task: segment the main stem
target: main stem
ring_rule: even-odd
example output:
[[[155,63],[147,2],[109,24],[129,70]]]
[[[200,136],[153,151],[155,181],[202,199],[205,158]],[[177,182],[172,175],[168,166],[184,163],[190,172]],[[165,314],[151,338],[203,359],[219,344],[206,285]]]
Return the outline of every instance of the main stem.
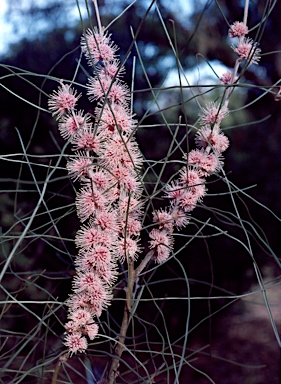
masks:
[[[133,291],[135,280],[134,260],[128,260],[128,283],[126,291],[126,301],[124,309],[123,318],[118,339],[117,340],[117,345],[115,349],[115,355],[112,360],[106,384],[114,384],[115,379],[118,375],[118,368],[120,364],[120,359],[123,352],[125,348],[125,340],[128,328],[130,321],[130,316],[132,305]]]
[[[128,264],[128,283],[126,291],[126,301],[124,309],[123,318],[118,339],[117,340],[117,345],[114,352],[115,352],[114,356],[112,360],[107,379],[106,384],[114,384],[115,379],[118,375],[118,368],[120,364],[120,359],[123,352],[125,348],[125,341],[130,321],[131,309],[132,311],[133,293],[134,285],[138,278],[140,274],[150,261],[154,254],[154,250],[150,250],[146,255],[142,261],[136,269],[134,269],[134,261],[129,259]]]

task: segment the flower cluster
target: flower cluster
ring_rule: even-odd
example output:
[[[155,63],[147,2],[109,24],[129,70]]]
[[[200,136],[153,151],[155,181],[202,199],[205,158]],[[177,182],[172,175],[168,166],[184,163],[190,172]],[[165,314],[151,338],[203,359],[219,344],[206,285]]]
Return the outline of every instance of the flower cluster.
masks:
[[[220,170],[223,165],[222,153],[229,147],[229,140],[223,133],[220,128],[221,120],[226,117],[228,113],[228,109],[226,104],[222,106],[213,103],[209,103],[203,108],[199,119],[200,127],[195,137],[195,141],[197,148],[190,151],[185,157],[187,165],[182,168],[179,173],[179,177],[166,186],[166,197],[170,199],[170,206],[165,210],[159,210],[154,212],[153,217],[153,221],[159,227],[152,230],[150,234],[150,248],[155,250],[155,259],[157,263],[163,263],[169,257],[173,244],[172,235],[174,227],[181,228],[188,224],[190,213],[203,198],[206,193],[205,178]]]
[[[98,325],[95,320],[110,303],[112,295],[112,287],[117,277],[117,262],[132,259],[136,259],[139,251],[138,240],[141,229],[141,216],[142,210],[141,197],[142,189],[139,177],[142,160],[134,135],[136,122],[130,112],[130,91],[121,78],[124,71],[116,54],[117,48],[112,42],[110,36],[103,30],[89,29],[81,39],[81,48],[93,70],[93,76],[89,78],[87,85],[87,93],[90,101],[96,101],[93,123],[90,117],[76,107],[79,96],[70,85],[61,82],[59,89],[52,94],[49,101],[49,108],[57,118],[59,130],[63,138],[69,140],[75,153],[67,162],[67,169],[71,178],[80,181],[81,186],[76,198],[77,215],[82,224],[76,235],[75,242],[78,249],[78,254],[75,261],[76,275],[73,281],[73,292],[67,302],[69,309],[68,315],[69,321],[65,324],[66,332],[65,344],[71,353],[84,352],[88,347],[88,339],[93,340],[98,332]]]
[[[73,292],[67,301],[69,307],[65,341],[70,353],[83,352],[88,348],[88,340],[93,340],[98,334],[97,320],[110,304],[112,296],[112,287],[117,278],[117,262],[136,260],[140,249],[139,238],[142,227],[142,186],[139,175],[142,165],[142,158],[134,136],[137,124],[130,111],[130,90],[122,79],[124,69],[116,53],[118,48],[112,41],[110,35],[103,29],[88,29],[81,40],[81,49],[93,70],[93,74],[88,80],[86,88],[89,100],[95,103],[94,114],[90,115],[76,108],[80,96],[71,86],[62,81],[58,90],[53,92],[49,100],[49,109],[58,121],[58,128],[61,136],[71,144],[74,154],[67,163],[66,167],[71,178],[82,183],[76,197],[77,215],[81,222],[81,227],[76,234],[75,241],[78,251],[75,261],[76,271],[72,286]],[[238,39],[237,45],[231,48],[239,55],[233,72],[227,71],[219,80],[228,88],[221,103],[211,102],[202,107],[195,139],[196,148],[184,156],[187,164],[178,172],[178,177],[165,187],[165,196],[171,204],[165,209],[160,209],[153,212],[153,222],[155,226],[150,233],[149,246],[157,263],[162,263],[167,260],[173,247],[173,234],[175,227],[181,229],[189,223],[191,213],[206,194],[206,178],[220,171],[223,165],[223,152],[229,147],[229,141],[221,129],[221,122],[228,114],[228,103],[231,87],[238,79],[237,71],[241,61],[245,59],[250,64],[259,62],[259,50],[256,43],[244,36],[249,32],[247,26],[242,22],[236,22],[230,27],[229,37]]]
[[[238,41],[237,45],[231,47],[238,55],[241,61],[244,59],[250,64],[258,64],[260,58],[260,54],[261,50],[257,47],[257,43],[250,38],[246,37],[248,33],[248,27],[242,22],[235,21],[230,27],[229,32],[229,37],[232,38],[238,37]]]
[[[153,249],[156,262],[161,263],[167,260],[173,247],[173,243],[172,234],[175,227],[180,228],[188,224],[190,213],[202,199],[206,193],[206,177],[220,171],[223,165],[223,158],[222,153],[229,147],[229,140],[220,129],[222,120],[228,115],[228,101],[232,88],[229,87],[224,100],[220,105],[213,102],[209,103],[203,108],[199,118],[200,127],[197,132],[195,137],[196,149],[192,150],[184,157],[188,164],[180,170],[178,179],[174,180],[166,187],[165,196],[170,199],[170,206],[165,210],[158,210],[153,213],[153,220],[157,227],[152,230],[150,234],[150,249]],[[239,66],[243,59],[250,63],[257,64],[260,58],[260,50],[255,42],[251,39],[245,36],[248,32],[248,28],[245,23],[236,21],[230,27],[228,36],[231,38],[238,38],[238,42],[236,46],[232,46],[233,50],[238,54],[237,64],[233,72],[228,71],[221,76],[220,83],[226,85],[233,84],[238,81],[237,72]]]

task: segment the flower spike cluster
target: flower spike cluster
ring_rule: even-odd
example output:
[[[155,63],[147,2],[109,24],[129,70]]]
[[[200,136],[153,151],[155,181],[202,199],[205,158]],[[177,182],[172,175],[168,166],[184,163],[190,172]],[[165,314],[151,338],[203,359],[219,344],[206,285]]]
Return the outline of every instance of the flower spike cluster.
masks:
[[[166,186],[166,196],[170,201],[170,205],[165,211],[161,210],[155,211],[153,215],[153,220],[158,227],[152,230],[150,234],[150,249],[154,249],[156,263],[162,263],[167,260],[171,252],[173,244],[172,235],[175,226],[179,229],[187,225],[189,221],[190,214],[206,194],[206,177],[220,171],[223,164],[222,153],[229,147],[229,140],[223,133],[220,128],[221,121],[228,115],[228,109],[226,105],[222,106],[213,103],[209,103],[203,108],[199,119],[200,127],[196,135],[195,140],[197,148],[192,150],[184,157],[188,163],[180,170],[178,179],[174,180]]]
[[[93,340],[99,331],[96,320],[110,304],[112,296],[112,287],[117,277],[117,262],[137,258],[139,250],[138,239],[140,234],[142,206],[141,199],[142,188],[139,178],[139,173],[142,166],[142,158],[133,134],[136,127],[136,122],[130,112],[130,94],[128,86],[121,79],[124,70],[116,54],[117,49],[106,32],[88,29],[81,40],[81,48],[93,70],[93,76],[88,80],[87,93],[90,101],[96,102],[93,123],[89,115],[77,109],[77,102],[80,96],[71,86],[62,82],[58,90],[51,95],[49,102],[49,109],[58,121],[58,126],[61,136],[70,142],[75,155],[71,157],[66,166],[71,178],[82,183],[76,198],[77,215],[82,224],[76,235],[75,242],[79,252],[75,260],[76,272],[72,286],[73,292],[67,302],[68,308],[68,321],[65,325],[66,331],[65,344],[71,354],[86,351],[88,344],[88,339]]]
[[[206,177],[218,172],[223,168],[223,152],[229,147],[229,140],[221,130],[221,122],[228,114],[228,103],[232,88],[230,87],[226,93],[224,101],[220,104],[212,102],[201,108],[202,112],[199,117],[199,128],[195,136],[195,143],[197,148],[192,150],[184,156],[188,164],[180,170],[178,179],[172,181],[166,188],[165,194],[170,201],[170,205],[164,210],[158,210],[153,213],[153,221],[157,227],[152,230],[150,234],[150,249],[154,250],[155,259],[157,263],[162,263],[167,260],[171,252],[173,245],[172,235],[175,227],[179,229],[188,224],[190,213],[204,197],[206,193]],[[231,38],[238,38],[238,42],[236,46],[231,46],[238,56],[234,72],[228,71],[221,76],[220,83],[226,85],[233,84],[238,81],[237,72],[238,68],[241,62],[245,60],[250,64],[257,64],[260,59],[260,50],[255,42],[246,36],[248,33],[248,28],[245,23],[236,21],[230,27],[228,35]]]
[[[232,45],[232,49],[238,54],[240,61],[245,60],[250,64],[258,64],[260,58],[260,54],[261,50],[256,46],[259,45],[250,38],[245,36],[248,34],[248,27],[242,22],[235,21],[230,27],[229,32],[229,37],[232,38],[238,37],[238,42],[236,46]]]
[[[81,49],[94,72],[87,82],[87,94],[90,101],[95,103],[93,118],[76,108],[80,96],[69,84],[61,82],[58,90],[53,92],[49,100],[49,109],[58,121],[58,128],[61,136],[71,144],[74,152],[66,166],[70,177],[75,181],[79,181],[81,185],[76,197],[77,216],[82,224],[76,235],[75,243],[79,251],[75,260],[76,272],[72,286],[73,292],[67,301],[68,309],[68,320],[65,326],[66,332],[65,343],[70,353],[85,352],[88,346],[88,340],[93,340],[98,334],[98,319],[102,313],[110,304],[112,297],[112,287],[118,277],[117,262],[136,260],[140,251],[139,240],[142,224],[142,186],[139,175],[143,160],[134,136],[137,124],[131,113],[130,98],[130,90],[122,79],[124,69],[116,53],[118,49],[105,29],[88,29],[81,39]],[[173,232],[188,225],[191,213],[206,195],[206,178],[221,171],[223,164],[223,154],[230,142],[221,129],[221,124],[228,114],[228,103],[231,91],[238,80],[237,71],[242,60],[257,64],[260,58],[257,44],[247,37],[248,27],[242,22],[236,22],[230,27],[229,37],[238,39],[237,45],[231,47],[238,55],[233,72],[227,71],[219,80],[227,87],[221,103],[211,102],[202,107],[195,139],[196,148],[185,155],[186,165],[179,171],[178,176],[165,186],[165,197],[170,200],[167,209],[160,209],[153,212],[153,221],[155,226],[150,233],[149,247],[156,262],[160,264],[168,259],[173,248]]]

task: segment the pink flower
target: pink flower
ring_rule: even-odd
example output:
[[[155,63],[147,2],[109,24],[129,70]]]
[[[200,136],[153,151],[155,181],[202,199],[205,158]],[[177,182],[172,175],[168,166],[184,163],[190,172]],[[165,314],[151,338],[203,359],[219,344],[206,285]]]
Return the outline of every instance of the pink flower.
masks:
[[[87,291],[83,291],[85,292],[77,292],[73,293],[67,301],[66,304],[68,305],[70,313],[78,309],[82,309],[81,308],[85,309],[90,312],[92,316],[95,315],[95,312],[93,312],[91,306],[90,307],[89,295]],[[70,332],[72,332],[71,329]]]
[[[166,197],[172,199],[180,199],[182,195],[184,188],[179,182],[180,181],[172,181],[171,183],[167,185],[165,189],[166,189]]]
[[[118,228],[117,223],[117,218],[115,212],[112,210],[113,211],[109,211],[103,210],[102,209],[97,211],[94,219],[94,223],[102,229],[107,229],[114,232],[117,232]]]
[[[71,313],[70,317],[73,322],[79,324],[80,327],[86,324],[92,320],[92,316],[91,315],[87,310],[82,309],[78,309]]]
[[[103,151],[104,158],[102,164],[107,168],[114,169],[120,165],[126,167],[128,170],[133,169],[136,167],[139,168],[142,164],[142,158],[140,153],[134,140],[130,139],[124,136],[120,137],[120,134],[117,133],[109,140],[104,144]]]
[[[58,90],[53,92],[53,93],[48,101],[48,105],[50,110],[52,111],[52,116],[57,115],[57,119],[61,118],[66,112],[70,112],[73,111],[78,99],[80,98],[81,94],[77,95],[76,91],[72,89],[70,85],[61,83],[61,85]]]
[[[74,287],[75,291],[80,292],[84,291],[93,293],[91,292],[99,291],[104,289],[101,279],[98,276],[94,271],[85,271],[85,273],[79,273],[75,276],[74,281]]]
[[[116,280],[118,276],[118,273],[115,260],[114,262],[104,263],[100,263],[96,265],[96,272],[101,279],[108,285],[111,286]]]
[[[222,165],[221,157],[219,157],[212,153],[209,154],[201,150],[193,150],[188,153],[188,163],[189,165],[193,165],[198,171],[201,176],[208,176],[213,173],[218,171]]]
[[[141,222],[140,221],[129,216],[130,217],[124,218],[121,220],[120,220],[122,228],[124,229],[123,232],[128,234],[129,235],[133,235],[138,236],[142,228]]]
[[[200,178],[200,173],[197,169],[187,168],[183,168],[180,173],[180,179],[182,183],[185,188],[180,198],[178,199],[181,206],[184,207],[181,200],[190,201],[190,209],[184,209],[185,211],[189,211],[193,209],[198,201],[206,194],[205,181],[201,176]]]
[[[201,164],[201,169],[200,171],[202,172],[204,176],[209,176],[209,175],[219,171],[223,164],[222,162],[222,158],[221,157],[217,157],[215,154],[211,153],[206,155],[204,160]]]
[[[225,118],[228,114],[228,109],[226,105],[220,106],[213,102],[207,104],[205,108],[202,108],[202,113],[199,120],[201,125],[213,124],[215,123],[220,124],[220,123],[224,117]]]
[[[89,65],[94,65],[101,60],[104,61],[113,61],[115,57],[115,54],[117,50],[117,46],[112,43],[110,39],[110,36],[105,33],[99,33],[96,29],[93,31],[90,29],[88,29],[85,35],[81,39],[81,48],[87,59],[88,59]]]
[[[125,259],[129,258],[133,260],[136,260],[137,256],[137,254],[139,251],[138,245],[136,240],[127,236],[126,238],[122,238],[118,241],[117,248],[117,252],[120,259],[122,261],[127,260]]]
[[[84,333],[88,336],[90,340],[93,340],[97,335],[99,327],[98,326],[96,323],[91,323],[93,324],[86,324],[84,327]]]
[[[171,236],[167,231],[158,229],[154,229],[150,232],[149,236],[151,240],[150,243],[150,247],[151,249],[159,245],[164,245],[168,247],[172,245],[173,243],[172,237]]]
[[[176,210],[174,207],[173,212],[173,216],[175,223],[176,227],[179,229],[180,229],[186,226],[189,222],[190,218],[182,209],[178,208]]]
[[[103,100],[106,98],[113,102],[121,103],[125,103],[128,101],[129,93],[128,86],[119,80],[114,81],[108,76],[102,74],[99,76],[91,77],[88,82],[87,87],[87,93],[89,96],[89,101],[93,101],[101,99]]]
[[[168,259],[173,244],[173,240],[170,234],[164,230],[154,229],[153,229],[149,235],[151,239],[149,246],[150,249],[154,249],[155,253],[155,258],[158,263],[162,263]]]
[[[80,332],[80,328],[79,324],[75,323],[77,322],[72,321],[68,321],[64,326],[67,332],[70,333],[78,333]]]
[[[96,190],[93,190],[89,187],[85,187],[80,190],[81,191],[77,194],[76,201],[77,214],[82,223],[88,219],[88,218],[96,213],[97,209],[101,209],[105,207],[107,202],[105,196],[100,192]]]
[[[232,76],[232,72],[228,71],[224,72],[226,73],[223,73],[219,80],[221,84],[225,84],[226,85],[231,83]],[[233,82],[237,81],[237,76],[235,76],[235,80],[234,78]]]
[[[84,293],[85,298],[87,301],[88,306],[87,310],[93,315],[100,316],[103,309],[104,309],[110,304],[111,296],[108,285],[98,276],[96,272],[89,271],[85,271],[84,273],[79,272],[75,277],[73,287],[75,294]],[[76,309],[71,306],[70,307],[71,311],[72,310]],[[79,302],[79,306],[81,306]]]
[[[74,180],[80,179],[84,181],[85,180],[87,176],[89,171],[92,167],[93,166],[92,161],[87,155],[81,152],[79,154],[79,151],[77,155],[78,156],[77,158],[73,158],[67,163],[66,167],[69,173],[70,177],[74,178]]]
[[[246,59],[249,63],[250,64],[258,64],[258,63],[260,59],[260,54],[261,50],[257,47],[257,43],[252,40],[252,39],[243,37],[238,43],[238,47],[232,47],[235,52],[239,55],[241,59]]]
[[[125,70],[123,66],[121,68],[120,63],[121,62],[117,59],[115,59],[111,61],[106,63],[106,65],[100,66],[98,69],[100,74],[106,75],[112,78],[122,77],[124,74]]]
[[[164,245],[158,245],[155,249],[155,255],[154,253],[155,260],[158,264],[162,264],[163,263],[169,258],[171,251],[171,249]]]
[[[82,149],[95,151],[93,152],[98,153],[100,147],[100,139],[97,134],[93,132],[92,128],[88,128],[83,130],[79,130],[76,135],[72,138],[71,142],[73,145],[73,150],[76,151]]]
[[[153,214],[153,222],[157,223],[159,228],[160,229],[164,229],[168,231],[166,232],[173,232],[174,219],[171,213],[161,209],[160,210],[154,211]]]
[[[245,22],[241,22],[235,21],[230,27],[229,32],[228,34],[230,38],[239,37],[243,36],[244,35],[248,34],[248,27],[243,23]]]
[[[90,225],[87,229],[87,227],[83,227],[77,232],[75,240],[76,244],[76,246],[82,248],[87,249],[94,245],[98,243],[99,237],[98,229],[96,227],[92,227],[90,223]]]
[[[209,146],[215,151],[219,154],[223,152],[227,149],[229,145],[229,141],[227,137],[223,134],[217,125],[216,124],[212,130],[211,127],[207,125],[199,130],[196,135],[195,141],[198,147],[205,148]]]
[[[111,260],[112,257],[109,248],[103,245],[96,245],[95,247],[82,254],[82,257],[79,257],[79,265],[80,263],[80,259],[85,259],[89,260],[86,265],[90,265],[95,266],[99,264],[109,264]]]
[[[119,208],[121,216],[125,218],[128,216],[131,217],[137,218],[141,215],[143,202],[131,196],[130,197],[126,195],[121,195],[123,196],[120,196]]]
[[[65,139],[67,139],[74,135],[75,133],[81,129],[86,129],[91,126],[90,120],[90,116],[83,116],[83,111],[79,111],[78,113],[74,113],[70,115],[68,114],[64,115],[60,120],[58,125],[61,136]]]
[[[98,227],[94,224],[92,220],[91,219],[88,225],[89,226],[84,226],[80,229],[78,231],[75,238],[75,242],[77,247],[85,249],[85,250],[91,248],[89,247],[95,246],[98,244],[102,245],[109,246],[113,243],[115,239],[115,235],[114,231],[110,230],[103,230]]]
[[[109,175],[103,170],[95,169],[95,172],[91,175],[91,179],[97,188],[97,189],[106,190],[109,186]]]
[[[89,305],[90,310],[94,317],[95,316],[100,317],[103,310],[107,308],[110,304],[112,299],[112,288],[107,284],[103,283],[105,284],[99,288],[101,289],[94,290],[87,293],[88,297]],[[100,280],[103,281],[102,279]]]
[[[180,172],[179,177],[184,187],[188,186],[190,188],[194,188],[200,185],[204,184],[205,180],[201,178],[197,170],[189,167],[184,167]]]
[[[124,105],[113,103],[110,105],[107,104],[101,108],[97,108],[95,113],[98,120],[100,129],[104,131],[107,136],[111,136],[115,132],[121,132],[130,133],[135,127],[135,121],[131,117],[129,112]]]
[[[74,333],[70,334],[67,334],[65,338],[65,343],[64,341],[65,346],[67,346],[71,354],[79,352],[85,352],[88,346],[88,344],[86,338],[79,333]]]
[[[198,196],[195,194],[190,190],[186,190],[181,197],[180,201],[179,199],[179,204],[184,211],[185,212],[190,212],[194,209],[195,209],[198,199]]]
[[[139,181],[137,180],[136,175],[125,166],[120,165],[117,167],[112,169],[111,172],[114,178],[115,182],[117,182],[119,186],[128,191],[138,193],[141,189],[141,185]],[[110,164],[107,164],[107,167],[110,168]]]

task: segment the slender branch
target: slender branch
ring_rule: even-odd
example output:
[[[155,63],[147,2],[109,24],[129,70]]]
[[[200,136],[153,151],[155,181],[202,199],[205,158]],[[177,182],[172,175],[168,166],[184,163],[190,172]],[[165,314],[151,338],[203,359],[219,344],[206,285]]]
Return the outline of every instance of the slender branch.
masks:
[[[100,16],[97,0],[92,0],[94,5],[97,21],[98,26],[100,34],[101,32],[102,34],[102,26]]]
[[[153,256],[154,254],[154,250],[152,250],[148,252],[145,257],[140,264],[135,270],[135,279],[137,279],[139,275],[143,270],[146,266]]]
[[[52,380],[51,384],[57,384],[57,381],[59,373],[62,363],[67,361],[69,356],[69,354],[67,353],[63,354],[65,355],[60,356],[59,361],[57,364],[53,374]]]
[[[246,26],[247,24],[248,14],[249,4],[249,0],[245,0],[244,13],[243,22]]]

